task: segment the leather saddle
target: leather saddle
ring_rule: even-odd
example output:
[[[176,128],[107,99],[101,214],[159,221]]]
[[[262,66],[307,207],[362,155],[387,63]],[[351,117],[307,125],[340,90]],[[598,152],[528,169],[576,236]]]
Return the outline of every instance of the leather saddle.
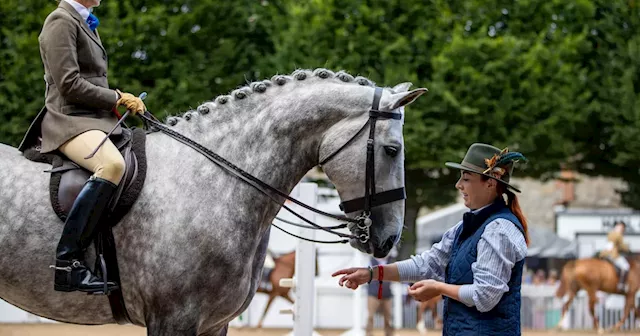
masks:
[[[109,210],[103,219],[108,222],[109,226],[115,226],[130,209],[138,198],[146,176],[146,157],[145,146],[146,134],[144,130],[136,128],[131,129],[123,128],[123,134],[109,138],[119,150],[126,162],[125,174],[110,204]],[[23,154],[25,158],[37,162],[52,164],[52,169],[44,171],[51,174],[49,188],[50,200],[53,209],[60,219],[64,222],[77,196],[86,182],[93,173],[78,165],[59,152],[43,154],[39,152],[40,146],[38,141],[34,146],[25,150]]]
[[[125,160],[126,166],[124,176],[102,220],[93,239],[96,254],[96,258],[93,273],[104,280],[120,284],[119,270],[116,255],[116,247],[112,229],[129,211],[139,196],[145,181],[147,167],[145,146],[146,134],[145,129],[123,127],[121,135],[113,135],[109,138],[119,150]],[[50,173],[49,194],[52,207],[54,211],[63,223],[83,186],[93,173],[76,164],[58,151],[44,154],[40,152],[41,139],[37,127],[31,127],[19,148],[23,153],[24,157],[32,161],[51,164],[52,169],[44,171]],[[114,318],[118,324],[127,324],[131,322],[127,312],[121,289],[109,292],[108,297]]]

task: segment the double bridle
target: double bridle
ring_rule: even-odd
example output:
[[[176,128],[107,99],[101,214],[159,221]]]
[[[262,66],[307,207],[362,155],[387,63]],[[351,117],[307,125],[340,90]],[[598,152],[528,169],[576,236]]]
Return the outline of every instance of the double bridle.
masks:
[[[272,225],[286,233],[300,239],[320,243],[346,243],[352,238],[357,239],[363,244],[368,242],[370,238],[370,228],[372,224],[370,217],[372,208],[378,206],[405,199],[406,195],[404,187],[399,188],[379,193],[375,193],[375,173],[374,154],[375,128],[377,119],[388,119],[401,120],[402,116],[398,113],[388,112],[378,110],[383,90],[376,86],[372,106],[369,112],[369,118],[356,134],[337,150],[319,162],[321,166],[328,162],[351,143],[370,125],[369,137],[367,143],[367,150],[365,184],[365,196],[340,203],[340,209],[346,213],[362,210],[361,214],[355,218],[331,214],[314,208],[295,199],[246,172],[200,144],[172,130],[161,123],[148,111],[143,114],[139,114],[148,129],[156,128],[171,137],[197,151],[210,161],[244,181],[305,222],[309,225],[295,223],[276,217],[276,219],[285,223],[305,228],[322,230],[346,239],[331,241],[323,241],[308,239],[288,232],[272,223]],[[320,215],[348,223],[325,227],[313,223],[283,204],[281,200],[276,199],[272,193]],[[346,234],[341,232],[333,231],[347,227],[353,234]]]
[[[362,214],[355,218],[359,221],[354,224],[348,225],[350,230],[356,234],[361,243],[367,243],[370,237],[370,227],[372,223],[370,217],[372,208],[378,206],[404,199],[406,198],[405,188],[403,187],[379,193],[375,193],[375,164],[374,155],[375,133],[376,123],[378,119],[387,119],[402,120],[402,115],[398,113],[379,111],[379,105],[383,90],[381,87],[375,87],[374,96],[372,106],[369,112],[369,117],[367,121],[354,136],[338,149],[319,163],[320,166],[324,165],[350,144],[369,126],[369,136],[366,149],[367,154],[366,158],[365,177],[365,193],[363,197],[346,201],[340,203],[340,208],[343,212],[348,213],[354,212],[362,210]]]

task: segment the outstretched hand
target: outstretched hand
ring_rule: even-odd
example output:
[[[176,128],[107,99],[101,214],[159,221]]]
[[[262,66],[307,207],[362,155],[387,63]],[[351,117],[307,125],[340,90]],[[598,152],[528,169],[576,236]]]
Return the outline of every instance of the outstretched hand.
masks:
[[[339,275],[344,275],[339,280],[338,284],[354,290],[358,288],[358,286],[369,282],[370,280],[370,273],[368,268],[349,268],[343,269],[337,271],[332,274],[332,278]]]

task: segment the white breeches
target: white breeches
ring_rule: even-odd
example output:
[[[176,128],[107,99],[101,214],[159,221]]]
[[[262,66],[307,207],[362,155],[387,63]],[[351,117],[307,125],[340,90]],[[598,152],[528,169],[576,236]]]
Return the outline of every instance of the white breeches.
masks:
[[[618,256],[615,260],[616,265],[621,268],[625,272],[629,270],[629,264],[625,257],[621,256]]]

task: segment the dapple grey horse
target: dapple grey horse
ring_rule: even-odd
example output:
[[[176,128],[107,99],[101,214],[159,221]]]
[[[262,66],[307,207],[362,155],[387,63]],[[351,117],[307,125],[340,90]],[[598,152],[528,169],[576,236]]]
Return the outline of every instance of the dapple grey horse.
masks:
[[[264,262],[271,223],[283,204],[276,204],[252,187],[208,161],[197,152],[162,133],[149,133],[146,142],[148,169],[146,182],[135,205],[114,229],[123,294],[132,323],[147,328],[148,336],[215,335],[225,334],[229,322],[245,310],[255,294]],[[268,80],[255,82],[199,106],[197,110],[168,118],[166,122],[174,130],[198,142],[272,186],[288,194],[308,171],[354,136],[367,120],[374,93],[374,83],[368,79],[323,69],[296,71],[290,75],[277,75]],[[27,161],[16,148],[0,144],[0,297],[11,304],[45,318],[76,324],[115,324],[106,296],[55,292],[53,288],[53,268],[55,249],[64,225],[52,210],[48,193],[49,165]],[[377,192],[404,187],[403,120],[379,120],[375,129],[375,182]],[[366,133],[358,137],[322,167],[344,201],[362,197],[364,192]],[[371,240],[365,244],[353,239],[349,243],[355,248],[384,257],[397,242],[403,226],[404,200],[372,208]],[[404,114],[404,107],[424,93],[426,89],[409,90],[411,83],[403,83],[383,90],[379,110]]]

